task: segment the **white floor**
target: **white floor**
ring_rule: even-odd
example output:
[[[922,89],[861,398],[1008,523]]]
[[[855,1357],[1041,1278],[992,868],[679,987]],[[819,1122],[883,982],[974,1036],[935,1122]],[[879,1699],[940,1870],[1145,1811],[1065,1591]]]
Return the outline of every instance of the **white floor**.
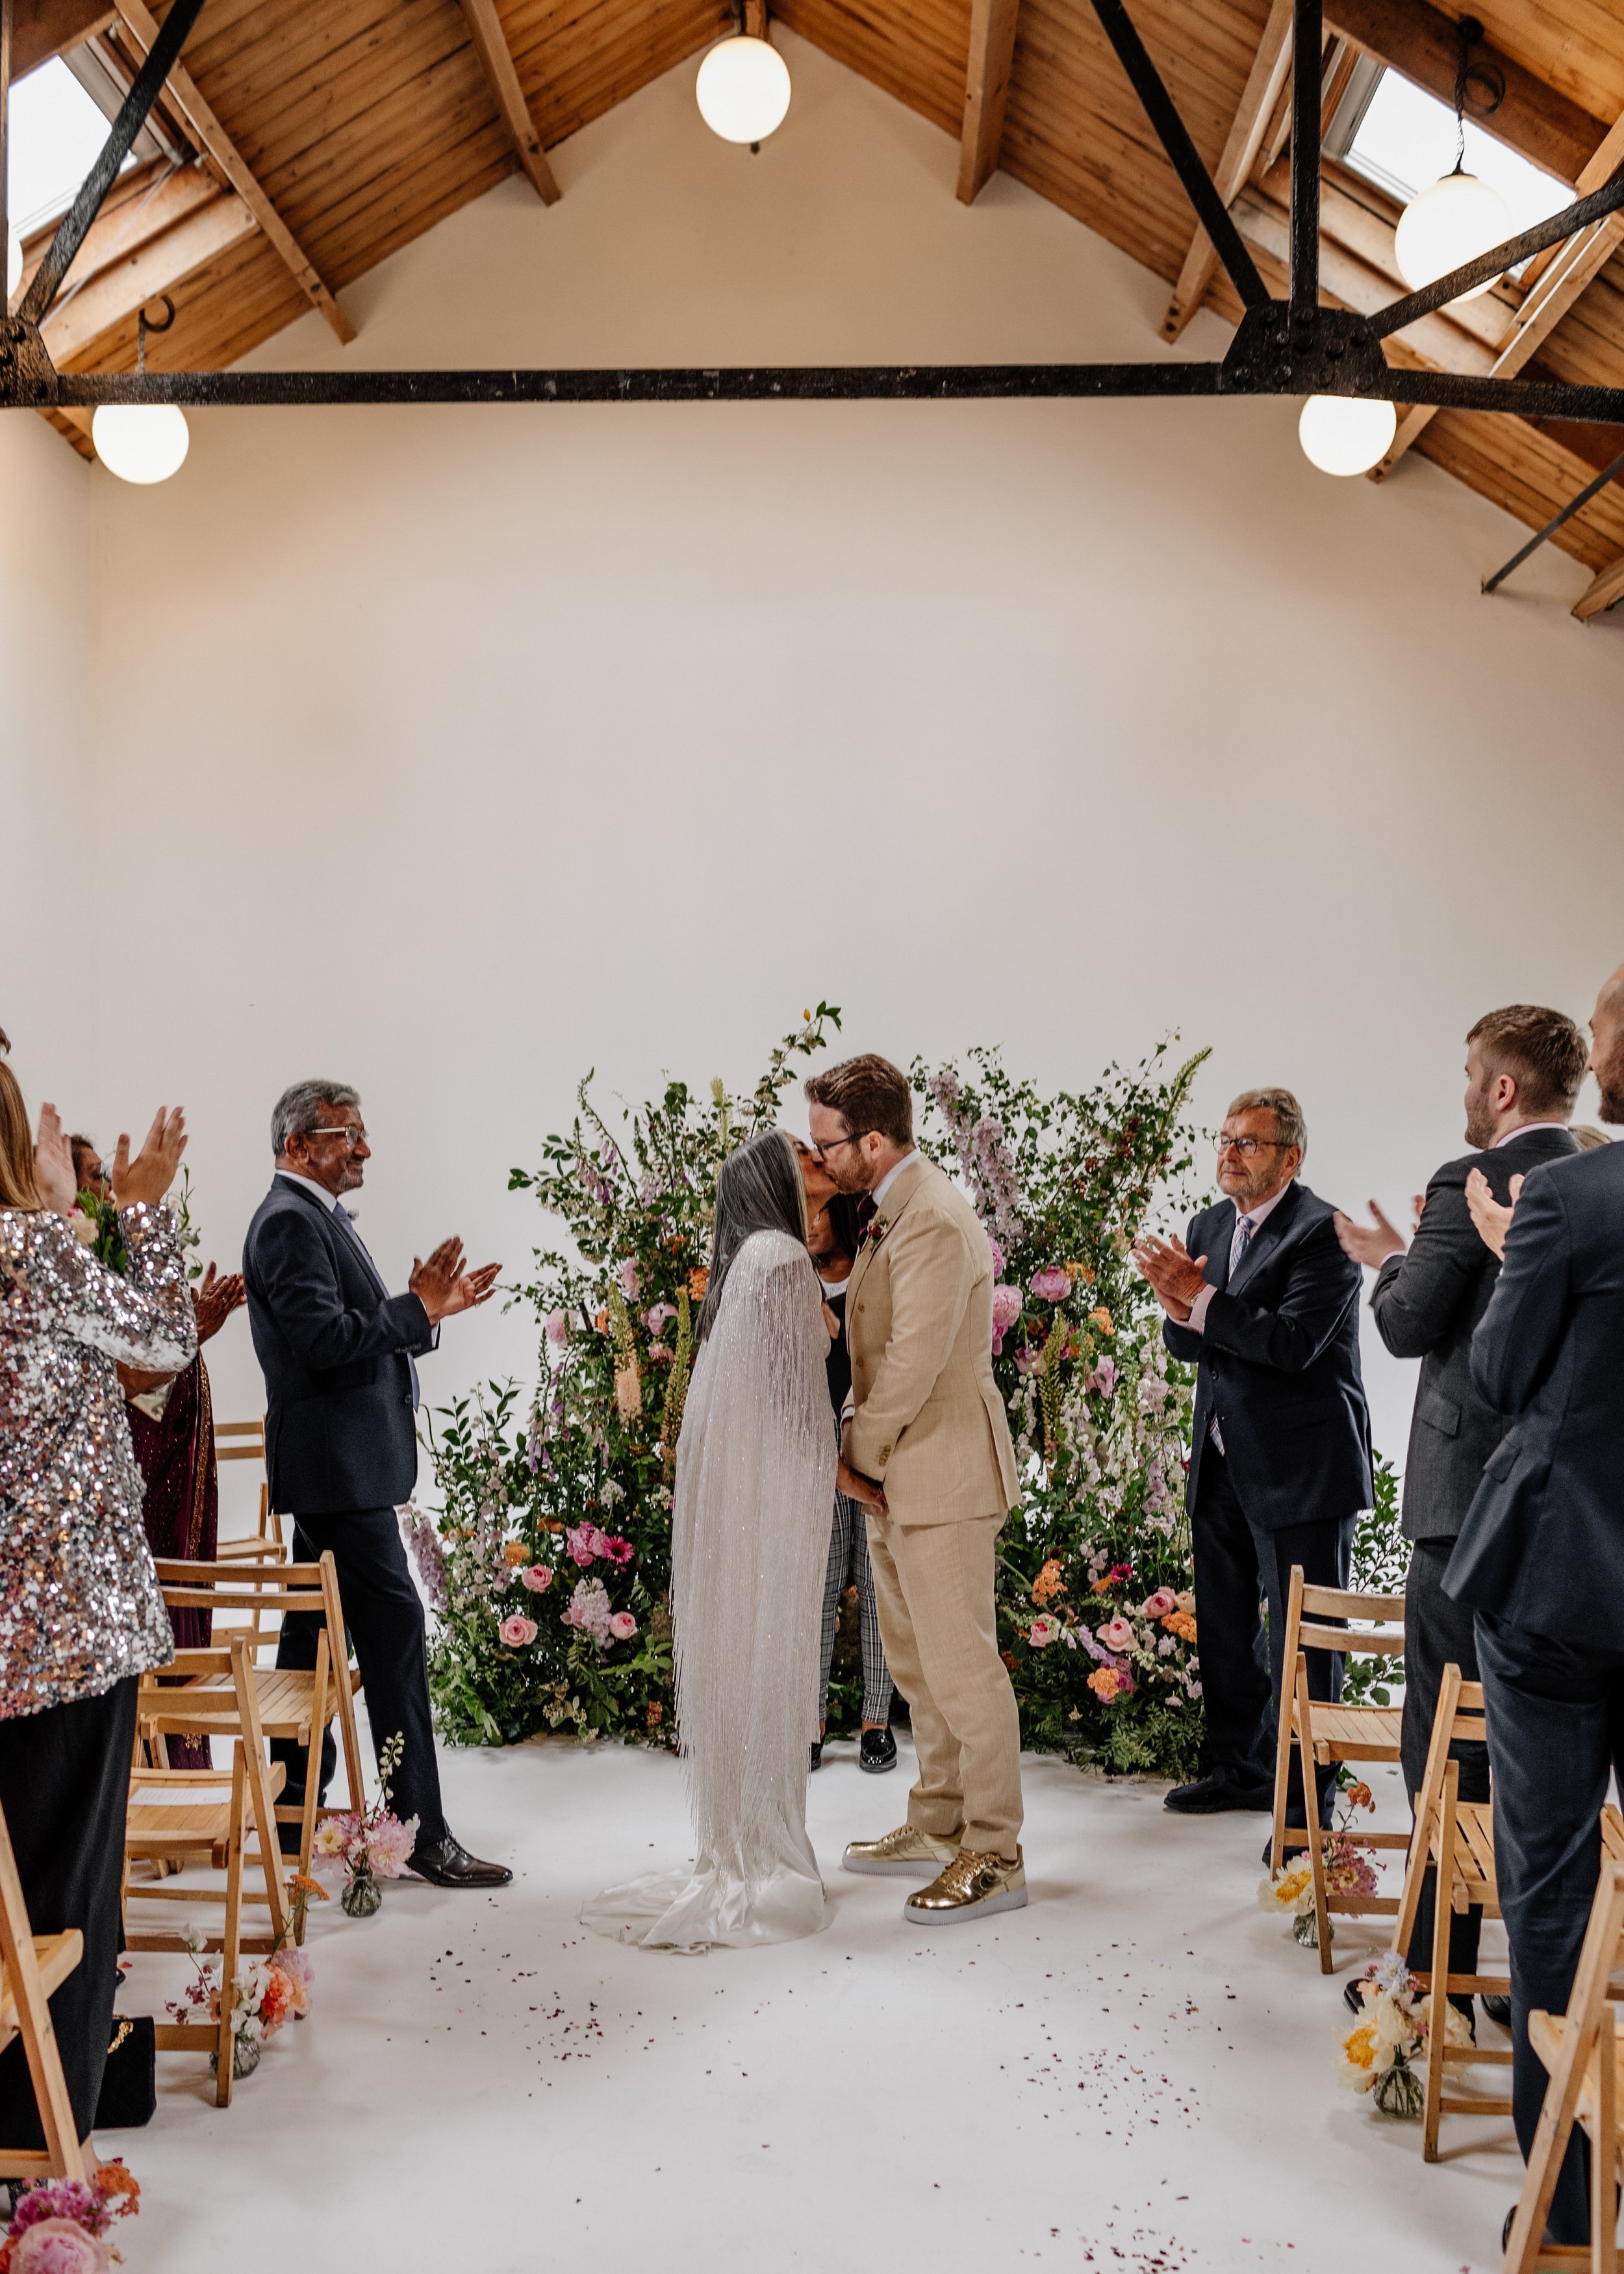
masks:
[[[102,2136],[143,2182],[144,2212],[122,2239],[131,2274],[252,2274],[292,2267],[485,2274],[588,2262],[718,2274],[748,2267],[840,2267],[860,2274],[1004,2269],[1025,2258],[1136,2274],[1299,2268],[1322,2274],[1474,2274],[1497,2264],[1500,2226],[1521,2175],[1507,2122],[1446,2119],[1444,2164],[1423,2165],[1418,2127],[1385,2121],[1335,2082],[1341,1984],[1256,1906],[1263,1818],[1173,1819],[1155,1786],[1113,1785],[1041,1758],[1026,1763],[1028,1909],[927,1936],[900,1918],[905,1885],[840,1873],[841,1845],[900,1819],[909,1770],[865,1778],[841,1745],[810,1783],[810,1821],[833,1901],[827,1932],[786,1947],[689,1958],[620,1949],[579,1928],[577,1908],[598,1886],[688,1852],[680,1770],[667,1756],[545,1743],[444,1757],[449,1817],[469,1845],[515,1865],[514,1886],[494,1900],[396,1884],[371,1923],[319,1909],[312,1931],[316,2011],[277,2037],[229,2111],[216,2111],[201,2063],[161,2054],[159,2115],[148,2130]],[[136,1960],[124,2009],[160,2007],[184,1961]],[[1337,1939],[1344,1968],[1372,1945],[1350,1925]]]

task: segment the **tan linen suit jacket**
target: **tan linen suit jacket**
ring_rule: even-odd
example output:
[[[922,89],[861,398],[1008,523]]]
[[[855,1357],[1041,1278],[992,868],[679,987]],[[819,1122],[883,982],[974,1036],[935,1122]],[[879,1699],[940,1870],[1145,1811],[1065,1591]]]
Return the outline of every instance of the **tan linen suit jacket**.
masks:
[[[884,1485],[891,1521],[907,1527],[1005,1515],[1020,1499],[1013,1446],[991,1365],[993,1267],[986,1232],[970,1203],[938,1167],[919,1155],[898,1171],[876,1220],[883,1231],[864,1241],[847,1287],[845,1324],[853,1367],[851,1466]]]

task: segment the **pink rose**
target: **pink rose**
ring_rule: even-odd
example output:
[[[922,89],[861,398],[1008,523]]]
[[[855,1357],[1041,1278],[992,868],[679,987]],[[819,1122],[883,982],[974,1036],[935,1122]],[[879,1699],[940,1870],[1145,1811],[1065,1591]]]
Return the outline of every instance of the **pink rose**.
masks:
[[[1026,1638],[1031,1648],[1045,1648],[1056,1640],[1062,1630],[1059,1619],[1049,1614],[1042,1614],[1033,1622]]]
[[[1042,1299],[1053,1303],[1059,1303],[1070,1294],[1071,1284],[1070,1275],[1060,1266],[1049,1266],[1038,1272],[1029,1283],[1032,1292]]]
[[[74,2221],[64,2218],[49,2218],[34,2223],[11,2248],[10,2263],[13,2274],[106,2274],[112,2262],[106,2246]]]
[[[1154,1619],[1160,1618],[1172,1613],[1177,1607],[1177,1596],[1169,1587],[1162,1586],[1155,1590],[1140,1607],[1142,1615]]]
[[[538,1630],[535,1622],[520,1614],[512,1614],[502,1621],[499,1628],[500,1639],[508,1646],[514,1649],[527,1647],[535,1641]]]
[[[552,1568],[538,1565],[523,1569],[518,1575],[522,1583],[529,1591],[538,1593],[543,1593],[553,1584],[554,1574]]]
[[[555,1345],[560,1345],[568,1340],[569,1332],[569,1314],[562,1309],[555,1309],[547,1314],[545,1323],[545,1331],[547,1340]]]
[[[1023,1307],[1023,1298],[1019,1288],[1001,1284],[994,1286],[992,1293],[993,1354],[1001,1354],[1004,1336],[1019,1321]]]
[[[1134,1646],[1135,1638],[1132,1628],[1126,1618],[1119,1615],[1095,1630],[1097,1638],[1107,1650],[1124,1653]]]
[[[631,1542],[620,1536],[603,1536],[600,1552],[605,1557],[617,1564],[625,1565],[633,1560],[635,1550]]]
[[[630,1639],[638,1630],[636,1619],[629,1612],[621,1611],[613,1615],[608,1622],[609,1632],[616,1640],[624,1641]]]

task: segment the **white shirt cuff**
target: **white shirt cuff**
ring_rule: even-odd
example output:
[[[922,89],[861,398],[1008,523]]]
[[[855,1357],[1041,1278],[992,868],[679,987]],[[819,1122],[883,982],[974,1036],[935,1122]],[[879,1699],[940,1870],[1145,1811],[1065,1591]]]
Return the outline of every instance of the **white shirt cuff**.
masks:
[[[1189,1329],[1197,1333],[1204,1333],[1206,1315],[1213,1296],[1217,1291],[1209,1284],[1204,1287],[1193,1301],[1189,1317],[1184,1323]]]

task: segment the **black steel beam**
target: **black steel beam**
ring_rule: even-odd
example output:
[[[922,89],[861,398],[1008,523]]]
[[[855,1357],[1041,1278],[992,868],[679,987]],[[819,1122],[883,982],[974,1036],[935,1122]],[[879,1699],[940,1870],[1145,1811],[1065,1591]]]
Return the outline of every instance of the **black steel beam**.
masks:
[[[1624,174],[1623,170],[1604,186],[1519,235],[1370,316],[1367,320],[1375,337],[1386,337],[1483,282],[1493,281],[1508,269],[1538,252],[1561,242],[1624,206]]]
[[[109,133],[108,139],[41,260],[19,312],[24,320],[37,328],[43,320],[125,157],[138,136],[203,5],[205,0],[176,0]]]
[[[1624,473],[1624,453],[1620,456],[1597,475],[1583,489],[1480,586],[1484,595],[1491,595],[1516,569],[1609,484]]]
[[[1165,153],[1244,305],[1253,309],[1267,305],[1270,295],[1253,259],[1199,155],[1179,114],[1122,0],[1092,0],[1095,11]]]
[[[1292,64],[1290,300],[1294,310],[1317,308],[1319,299],[1323,19],[1322,0],[1295,0]]]

